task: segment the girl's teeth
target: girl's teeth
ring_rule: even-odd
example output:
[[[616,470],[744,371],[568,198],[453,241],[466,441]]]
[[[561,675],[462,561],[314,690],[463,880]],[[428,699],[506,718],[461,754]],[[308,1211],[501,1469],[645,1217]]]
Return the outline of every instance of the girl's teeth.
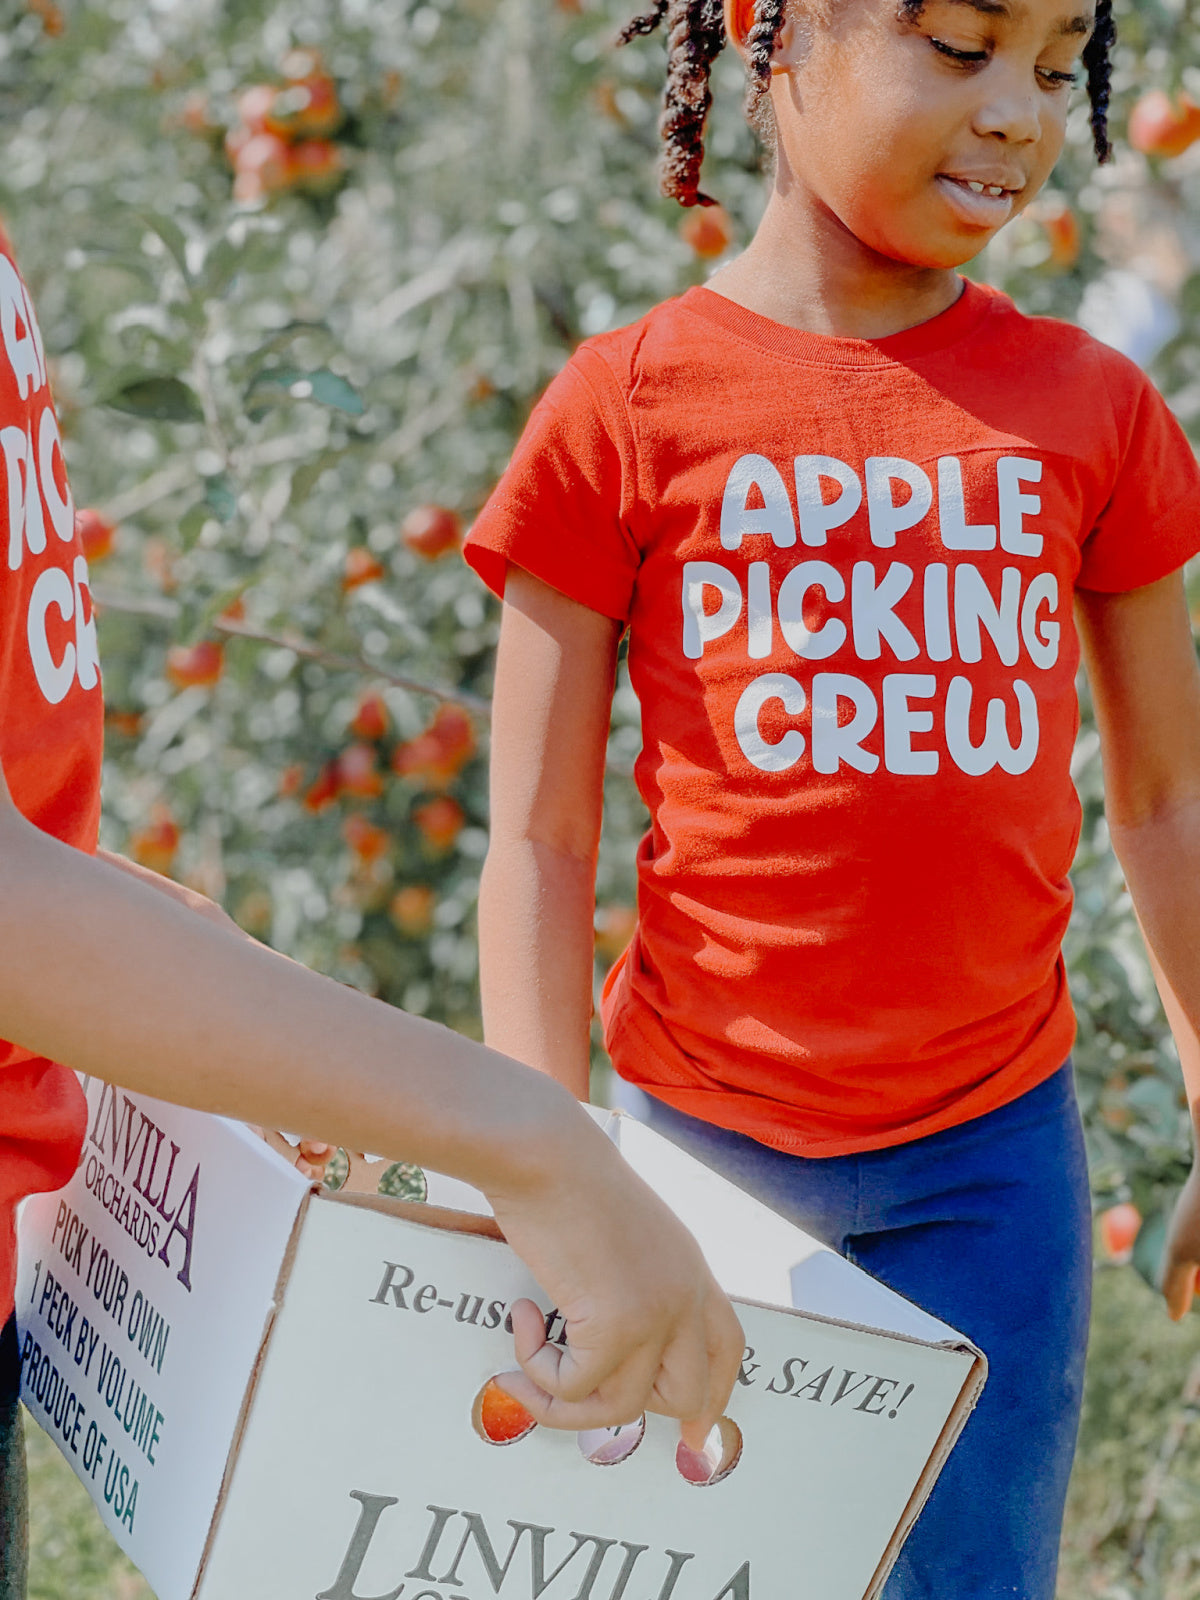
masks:
[[[966,186],[974,192],[995,197],[1001,197],[1005,192],[1002,186],[989,186],[978,181],[966,180]]]
[[[980,182],[968,180],[966,185],[974,192],[982,194],[984,191],[984,185]]]

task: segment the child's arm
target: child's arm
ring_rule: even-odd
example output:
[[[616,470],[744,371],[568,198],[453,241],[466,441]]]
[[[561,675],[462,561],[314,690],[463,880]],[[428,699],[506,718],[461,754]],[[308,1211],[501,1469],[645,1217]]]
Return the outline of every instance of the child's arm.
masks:
[[[125,857],[105,849],[97,849],[96,857],[183,905],[203,917],[251,942],[256,942],[218,905],[206,896],[173,879],[164,876]],[[334,1153],[334,1147],[323,1141],[305,1139],[300,1141],[291,1159],[301,1174],[318,1182],[323,1180],[326,1169]],[[284,1140],[270,1141],[278,1151]],[[266,1138],[263,1128],[254,1129]]]
[[[1180,572],[1142,588],[1118,594],[1078,591],[1077,612],[1102,746],[1106,811],[1113,845],[1126,876],[1179,1053],[1197,1141],[1200,1150],[1200,676]],[[1200,1258],[1200,1165],[1194,1165],[1170,1226],[1162,1287],[1172,1317],[1181,1318],[1191,1305]]]
[[[490,846],[482,878],[479,910],[481,981],[485,1034],[488,1044],[557,1078],[582,1100],[588,1099],[589,1033],[593,1005],[595,868],[601,825],[605,760],[620,624],[568,598],[520,568],[509,565],[493,698]]]
[[[513,1061],[321,976],[203,917],[174,898],[37,830],[20,815],[0,779],[0,1036],[83,1072],[186,1105],[382,1152],[461,1177],[487,1192],[504,1233],[568,1320],[568,1350],[547,1343],[541,1314],[527,1301],[514,1314],[518,1357],[528,1377],[510,1385],[542,1422],[583,1428],[628,1420],[646,1407],[692,1420],[685,1434],[696,1445],[724,1406],[737,1371],[743,1343],[731,1307],[714,1283],[691,1236],[622,1162],[611,1143],[560,1087]]]

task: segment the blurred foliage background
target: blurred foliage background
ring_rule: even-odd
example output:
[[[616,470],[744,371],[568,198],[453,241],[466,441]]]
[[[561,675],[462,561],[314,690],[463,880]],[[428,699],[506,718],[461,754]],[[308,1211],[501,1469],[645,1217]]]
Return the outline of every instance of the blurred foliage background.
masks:
[[[740,117],[741,68],[720,62],[706,182],[723,209],[683,214],[657,197],[654,170],[662,42],[611,48],[626,7],[603,0],[0,0],[0,208],[40,311],[77,503],[85,509],[109,711],[104,842],[217,897],[248,930],[300,959],[415,1011],[478,1034],[474,904],[486,836],[486,729],[496,611],[455,553],[537,395],[580,338],[620,324],[698,280],[751,234],[764,194],[759,145]],[[1168,1326],[1150,1291],[1165,1216],[1190,1157],[1189,1127],[1175,1060],[1103,821],[1097,751],[1085,697],[1075,771],[1085,807],[1069,958],[1081,1023],[1077,1058],[1105,1248],[1084,1435],[1067,1533],[1064,1595],[1200,1596],[1196,1333]],[[1200,417],[1200,109],[1193,0],[1122,0],[1112,116],[1116,158],[1096,168],[1081,97],[1053,188],[971,268],[1031,310],[1076,318],[1150,369],[1195,437]],[[35,1440],[35,1600],[142,1595],[46,1442]],[[637,706],[623,681],[616,695],[596,925],[598,981],[629,935],[641,806],[628,776],[639,739]]]

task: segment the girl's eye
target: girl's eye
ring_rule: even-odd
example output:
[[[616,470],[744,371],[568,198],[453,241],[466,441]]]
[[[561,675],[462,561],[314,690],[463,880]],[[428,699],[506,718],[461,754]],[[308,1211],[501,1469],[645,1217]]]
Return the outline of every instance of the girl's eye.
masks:
[[[953,61],[967,65],[975,65],[985,62],[988,58],[988,52],[984,50],[965,50],[957,48],[943,40],[931,36],[928,41],[938,53]]]
[[[1072,87],[1078,83],[1078,73],[1074,71],[1066,72],[1048,69],[1038,69],[1038,74],[1042,81],[1052,88]]]

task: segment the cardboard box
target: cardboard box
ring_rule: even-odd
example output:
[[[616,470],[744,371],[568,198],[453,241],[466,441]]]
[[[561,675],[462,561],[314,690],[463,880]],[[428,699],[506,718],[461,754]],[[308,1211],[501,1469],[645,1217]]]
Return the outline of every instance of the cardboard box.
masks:
[[[577,1436],[537,1429],[501,1447],[480,1437],[477,1400],[491,1376],[513,1366],[506,1308],[525,1294],[551,1309],[468,1187],[430,1174],[428,1206],[359,1193],[318,1194],[247,1129],[91,1082],[85,1159],[70,1186],[22,1208],[18,1303],[25,1401],[92,1494],[105,1522],[163,1600],[690,1600],[859,1600],[876,1594],[983,1385],[986,1363],[970,1343],[629,1119],[602,1113],[623,1154],[692,1228],[741,1315],[749,1348],[728,1415],[741,1433],[736,1465],[717,1481],[697,1486],[676,1469],[676,1425],[651,1415],[636,1450],[614,1465],[586,1459]]]

